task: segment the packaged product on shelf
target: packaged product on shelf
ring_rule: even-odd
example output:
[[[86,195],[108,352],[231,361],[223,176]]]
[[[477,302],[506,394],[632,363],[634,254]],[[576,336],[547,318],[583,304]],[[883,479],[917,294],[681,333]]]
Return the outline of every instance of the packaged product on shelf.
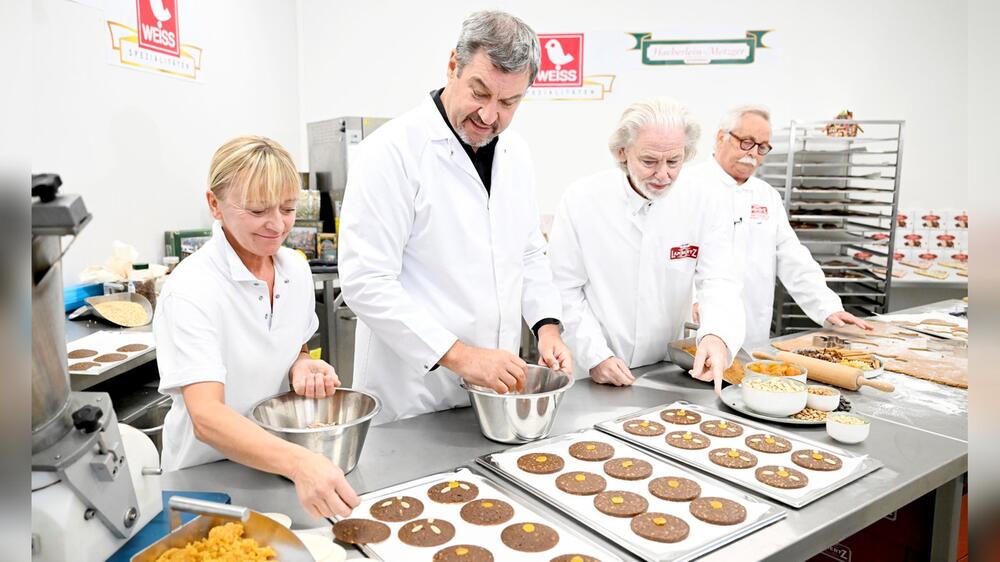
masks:
[[[939,211],[931,210],[926,210],[920,216],[919,226],[925,229],[938,229],[942,227],[943,220],[942,215]]]

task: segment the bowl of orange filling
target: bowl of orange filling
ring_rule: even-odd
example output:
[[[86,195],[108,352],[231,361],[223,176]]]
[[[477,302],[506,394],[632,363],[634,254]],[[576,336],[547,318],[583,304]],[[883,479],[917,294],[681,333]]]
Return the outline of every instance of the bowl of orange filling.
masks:
[[[743,367],[747,375],[779,377],[795,380],[805,383],[807,378],[807,369],[794,364],[781,361],[766,361],[762,360],[748,363]]]

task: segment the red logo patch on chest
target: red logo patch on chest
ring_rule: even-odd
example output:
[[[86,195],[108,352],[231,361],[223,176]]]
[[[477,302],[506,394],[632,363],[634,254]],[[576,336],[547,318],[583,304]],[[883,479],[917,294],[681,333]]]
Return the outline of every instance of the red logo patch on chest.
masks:
[[[751,204],[751,220],[767,220],[769,215],[768,211],[768,207],[763,205]]]
[[[699,246],[687,244],[677,247],[670,248],[669,258],[670,260],[685,259],[683,258],[697,259],[699,251]]]

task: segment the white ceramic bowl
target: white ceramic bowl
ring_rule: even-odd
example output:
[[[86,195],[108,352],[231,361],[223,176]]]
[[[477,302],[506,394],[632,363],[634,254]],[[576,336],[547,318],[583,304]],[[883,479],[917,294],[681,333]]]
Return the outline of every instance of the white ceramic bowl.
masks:
[[[783,376],[773,375],[766,373],[758,373],[752,370],[750,367],[754,363],[767,365],[778,364],[786,364],[789,362],[781,361],[755,360],[744,365],[744,373],[747,375],[769,377],[796,380],[805,383],[807,379],[808,371],[806,368],[799,365],[791,364],[801,371],[800,375],[788,376]]]
[[[740,386],[743,400],[747,407],[759,413],[776,417],[784,417],[797,413],[806,407],[807,399],[806,383],[786,377],[759,376],[755,374],[745,376]]]
[[[865,440],[868,436],[870,432],[870,422],[866,419],[854,413],[839,412],[828,415],[826,425],[827,433],[834,439],[842,443],[853,444],[859,443]],[[844,422],[847,419],[854,419],[863,422],[853,424]]]
[[[277,522],[286,528],[290,529],[292,521],[288,515],[282,513],[272,512],[264,513],[261,514]]]
[[[841,395],[839,391],[828,386],[816,385],[808,385],[807,389],[821,388],[832,392],[828,395],[814,394],[809,392],[807,398],[807,406],[820,411],[831,412],[837,408],[839,404]]]

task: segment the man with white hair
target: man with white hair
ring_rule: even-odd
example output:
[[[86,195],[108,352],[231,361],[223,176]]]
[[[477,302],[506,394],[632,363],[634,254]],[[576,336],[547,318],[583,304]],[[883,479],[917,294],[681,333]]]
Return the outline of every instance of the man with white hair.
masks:
[[[624,112],[607,145],[618,166],[577,181],[567,189],[558,208],[550,236],[549,253],[554,279],[562,295],[565,335],[576,360],[598,384],[630,385],[635,381],[630,369],[666,360],[668,342],[683,337],[683,326],[691,305],[692,285],[697,285],[703,301],[703,321],[697,337],[697,352],[692,376],[715,383],[716,391],[720,391],[722,376],[742,344],[744,321],[738,280],[732,273],[731,208],[722,192],[698,188],[677,179],[683,163],[693,157],[701,129],[684,106],[668,98],[655,98],[630,105]]]
[[[747,344],[764,344],[770,336],[775,280],[776,274],[796,302],[811,319],[820,324],[827,322],[835,326],[854,324],[864,329],[871,329],[868,324],[844,310],[841,300],[826,284],[824,274],[806,247],[802,245],[789,223],[780,194],[767,183],[753,175],[770,149],[771,130],[770,115],[765,107],[748,105],[735,108],[724,116],[717,132],[713,158],[692,167],[685,172],[685,179],[701,189],[717,190],[720,186],[730,197],[733,210],[733,247],[736,260],[734,266],[743,282],[743,301],[745,308]],[[695,321],[705,318],[700,293],[691,313]]]

